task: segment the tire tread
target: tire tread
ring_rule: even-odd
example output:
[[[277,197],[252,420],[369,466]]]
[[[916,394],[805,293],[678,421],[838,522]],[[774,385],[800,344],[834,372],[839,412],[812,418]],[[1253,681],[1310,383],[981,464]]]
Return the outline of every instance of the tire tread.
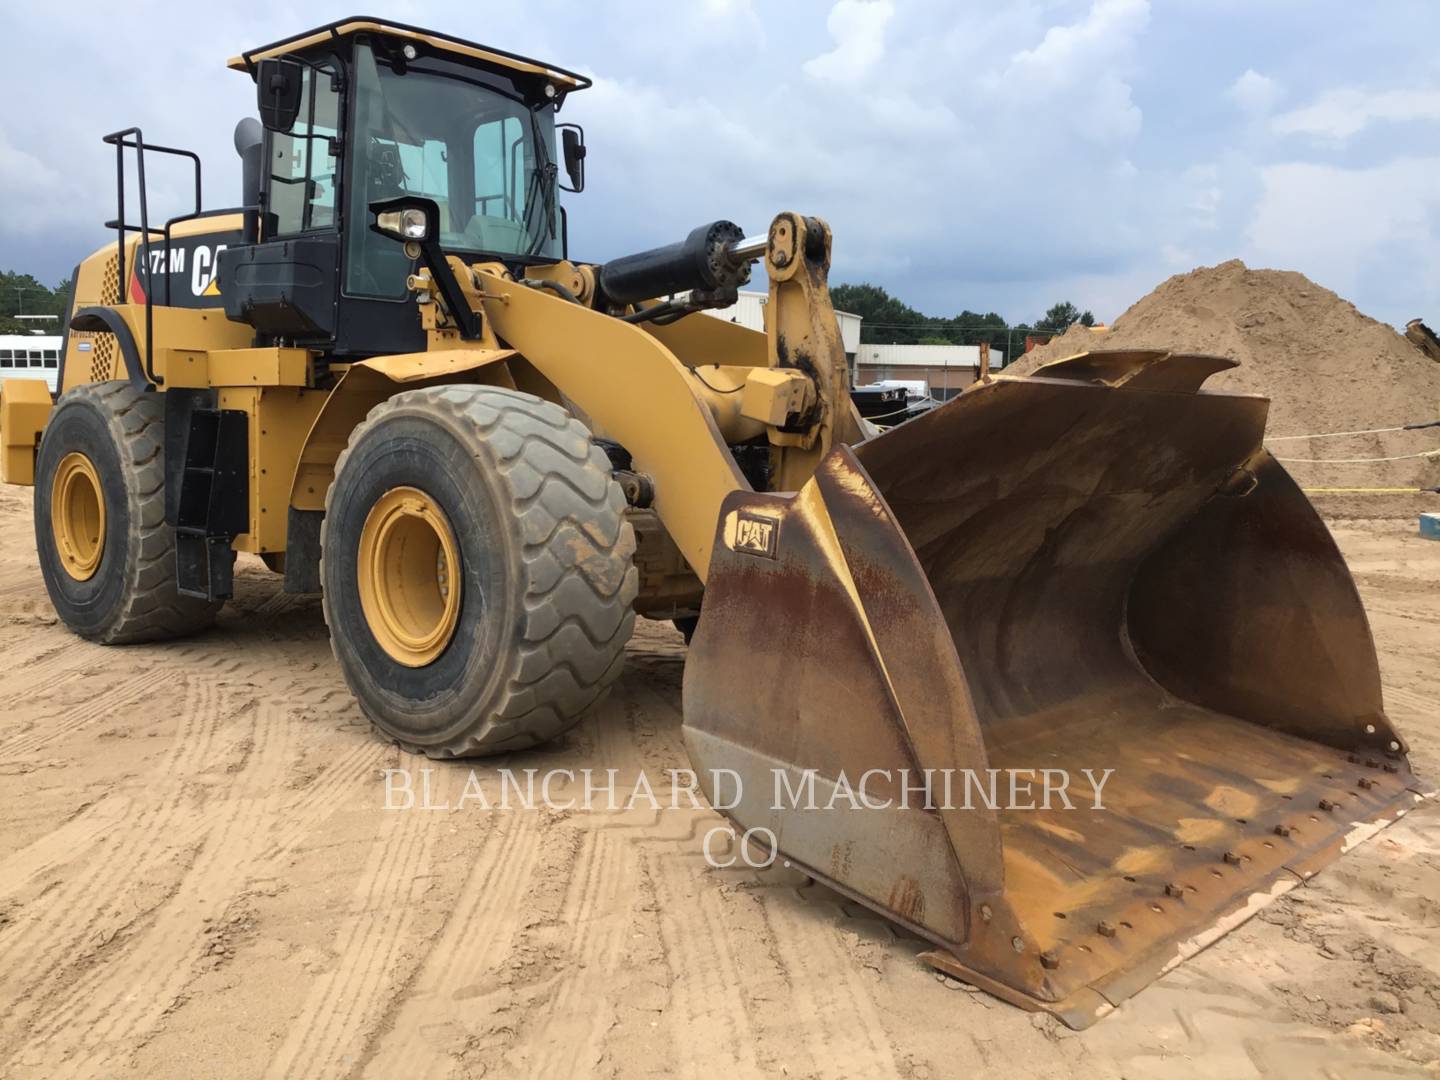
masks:
[[[123,485],[129,497],[132,535],[128,539],[135,552],[116,619],[91,639],[111,646],[177,638],[196,633],[212,624],[222,603],[181,595],[176,586],[174,533],[164,518],[164,403],[161,395],[125,381],[82,384],[63,395],[56,407],[87,400],[106,419],[121,463]]]
[[[586,427],[560,406],[525,393],[504,388],[468,385],[427,388],[402,392],[375,406],[353,432],[335,465],[338,478],[356,444],[391,412],[421,402],[450,428],[468,431],[484,451],[476,454],[482,468],[493,469],[509,511],[525,580],[518,613],[523,627],[507,657],[508,669],[496,705],[470,730],[444,744],[417,746],[397,740],[406,750],[435,757],[456,757],[509,752],[548,741],[577,723],[603,700],[623,668],[624,650],[633,630],[638,571],[633,565],[634,533],[624,516],[626,504],[608,458]],[[578,531],[587,539],[598,557],[578,561],[572,541]],[[322,523],[321,552],[328,551],[326,524]],[[330,521],[332,485],[326,501],[326,523]],[[339,653],[332,629],[332,649]]]

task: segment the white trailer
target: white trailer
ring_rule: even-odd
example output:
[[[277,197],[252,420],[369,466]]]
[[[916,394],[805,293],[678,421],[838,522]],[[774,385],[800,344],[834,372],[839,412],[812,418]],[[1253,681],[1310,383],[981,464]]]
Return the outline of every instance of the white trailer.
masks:
[[[52,394],[56,393],[59,370],[59,357],[63,339],[59,336],[39,335],[0,335],[0,378],[44,378]]]

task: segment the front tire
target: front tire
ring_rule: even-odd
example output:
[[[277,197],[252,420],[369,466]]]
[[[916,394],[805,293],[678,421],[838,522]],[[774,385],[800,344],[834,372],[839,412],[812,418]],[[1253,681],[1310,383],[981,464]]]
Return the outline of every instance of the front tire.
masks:
[[[210,625],[222,604],[179,594],[176,583],[174,531],[164,521],[164,405],[162,395],[125,382],[102,382],[75,387],[60,398],[43,433],[36,461],[34,520],[39,561],[49,596],[61,620],[76,634],[105,645],[170,639],[194,633]]]
[[[375,407],[353,433],[327,497],[321,544],[324,609],[337,661],[360,706],[381,731],[407,749],[438,758],[519,750],[548,740],[574,725],[601,700],[619,673],[633,624],[638,575],[632,564],[634,539],[608,459],[583,425],[558,406],[518,391],[484,386],[442,386],[402,392]]]

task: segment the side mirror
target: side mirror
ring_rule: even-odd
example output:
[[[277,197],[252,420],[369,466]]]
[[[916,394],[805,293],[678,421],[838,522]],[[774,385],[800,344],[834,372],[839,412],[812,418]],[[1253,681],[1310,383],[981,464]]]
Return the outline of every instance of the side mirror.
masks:
[[[583,130],[578,124],[561,125],[564,166],[571,185],[562,189],[576,193],[583,191],[585,175],[584,164],[586,153]]]
[[[258,115],[264,127],[273,132],[290,132],[300,112],[303,85],[304,66],[297,61],[283,58],[270,58],[259,61],[256,80]]]

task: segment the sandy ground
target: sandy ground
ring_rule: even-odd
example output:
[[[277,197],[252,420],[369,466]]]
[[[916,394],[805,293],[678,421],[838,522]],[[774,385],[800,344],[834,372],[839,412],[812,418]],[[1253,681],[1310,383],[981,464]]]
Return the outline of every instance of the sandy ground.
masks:
[[[55,623],[34,561],[28,490],[0,488],[0,648],[4,709],[0,724],[0,1076],[470,1076],[1181,1077],[1222,1076],[1435,1077],[1440,1058],[1440,812],[1419,810],[1081,1035],[937,977],[917,962],[918,943],[792,873],[708,869],[699,840],[719,819],[707,810],[613,813],[464,809],[386,812],[383,769],[431,767],[432,803],[458,800],[471,767],[427,764],[380,743],[349,699],[332,661],[317,600],[285,596],[258,564],[244,564],[237,599],[203,638],[168,647],[101,648],[71,637]],[[1389,711],[1412,741],[1417,772],[1440,779],[1440,544],[1415,539],[1413,522],[1390,521],[1337,527],[1368,603],[1382,655]],[[684,646],[669,626],[642,622],[625,677],[605,709],[557,746],[507,760],[511,768],[617,768],[622,793],[638,773],[683,767],[679,705]]]

